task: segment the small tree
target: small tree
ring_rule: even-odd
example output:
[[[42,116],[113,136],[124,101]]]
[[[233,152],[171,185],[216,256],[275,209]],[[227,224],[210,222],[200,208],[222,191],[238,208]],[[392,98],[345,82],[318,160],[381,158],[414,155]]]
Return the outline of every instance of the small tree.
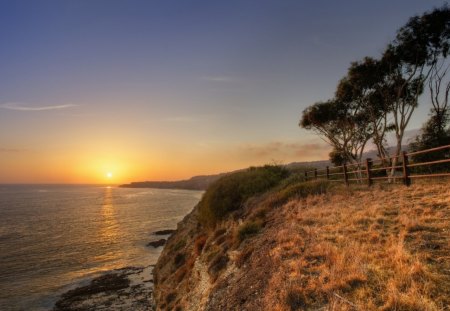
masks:
[[[341,166],[347,163],[346,158],[345,154],[344,154],[338,150],[337,151],[334,147],[333,149],[329,154],[329,158],[331,162],[332,163],[336,166]]]
[[[331,155],[339,155],[339,163],[355,163],[360,162],[365,146],[370,138],[367,129],[367,118],[361,113],[362,111],[358,105],[353,102],[348,102],[335,99],[325,102],[319,102],[311,106],[304,110],[299,125],[306,129],[314,131],[333,147],[333,151]]]
[[[347,76],[339,83],[335,97],[347,102],[353,102],[360,107],[360,114],[365,116],[367,124],[366,131],[368,136],[371,136],[373,142],[377,148],[378,155],[384,163],[389,155],[385,145],[386,141],[385,136],[388,131],[392,130],[392,126],[388,123],[388,114],[390,111],[389,101],[387,99],[389,95],[388,93],[389,89],[384,82],[384,71],[381,62],[370,57],[366,57],[361,62],[353,62],[348,70]]]
[[[428,85],[432,107],[430,112],[431,116],[431,121],[434,123],[435,131],[439,139],[446,136],[446,128],[449,122],[450,114],[448,102],[450,89],[450,83],[449,79],[445,80],[450,64],[446,64],[443,60],[434,66],[432,71],[430,77]]]
[[[446,145],[450,145],[450,128],[443,132],[442,132],[436,121],[435,115],[431,117],[424,125],[422,129],[422,134],[416,138],[416,140],[409,145],[409,150],[413,152],[433,148]],[[426,162],[450,158],[450,152],[447,148],[443,150],[418,154],[412,156],[412,160],[415,162]],[[437,164],[420,169],[430,172],[437,171],[448,171],[449,167],[447,163],[443,164]]]
[[[401,152],[402,144],[404,133],[414,111],[418,104],[418,98],[423,93],[424,85],[430,76],[439,59],[446,58],[449,50],[450,28],[450,10],[447,5],[442,8],[427,12],[420,16],[413,16],[397,33],[396,39],[388,47],[384,53],[382,63],[386,71],[385,82],[391,89],[390,93],[395,95],[389,101],[391,114],[393,119],[393,124],[396,140],[396,145],[394,153],[393,167],[395,167]],[[391,173],[393,175],[396,169],[392,168]]]
[[[432,106],[430,110],[430,118],[424,125],[422,129],[422,134],[418,136],[414,142],[410,144],[409,149],[413,152],[433,148],[450,144],[450,128],[447,128],[450,121],[450,118],[448,102],[450,89],[450,81],[446,81],[445,78],[450,65],[444,65],[443,60],[434,66],[428,84]],[[446,157],[450,157],[449,150],[436,151],[438,152],[418,154],[412,157],[413,161],[422,162],[438,160]],[[427,166],[428,171],[438,170],[442,170],[446,165]]]

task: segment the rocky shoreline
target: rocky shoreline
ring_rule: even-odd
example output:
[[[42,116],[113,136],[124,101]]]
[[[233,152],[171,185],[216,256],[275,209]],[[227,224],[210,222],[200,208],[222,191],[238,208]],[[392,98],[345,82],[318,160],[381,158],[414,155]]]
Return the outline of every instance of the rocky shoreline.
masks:
[[[88,285],[79,287],[64,293],[55,304],[53,311],[74,310],[111,310],[115,311],[124,310],[153,310],[154,306],[153,297],[153,271],[154,265],[150,265],[146,267],[127,267],[112,271],[106,274],[93,279]]]
[[[62,294],[53,307],[52,311],[82,311],[96,310],[121,311],[130,310],[143,311],[154,310],[155,306],[153,296],[154,283],[153,278],[153,270],[155,265],[149,265],[144,267],[126,267],[114,270],[93,279],[88,285],[78,287]],[[167,239],[151,240],[146,246],[157,248],[165,245]],[[151,234],[154,236],[169,236],[176,230],[168,229],[156,231]]]

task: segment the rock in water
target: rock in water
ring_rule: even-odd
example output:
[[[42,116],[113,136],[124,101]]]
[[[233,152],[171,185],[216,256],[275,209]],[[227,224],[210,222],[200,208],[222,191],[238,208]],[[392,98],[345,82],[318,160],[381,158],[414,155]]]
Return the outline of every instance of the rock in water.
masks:
[[[161,240],[153,241],[148,243],[147,246],[151,246],[155,248],[157,248],[161,246],[165,245],[166,241],[166,239],[159,239]]]
[[[162,230],[153,232],[154,235],[169,235],[173,233],[174,232],[176,231],[173,229],[165,229],[167,230]]]

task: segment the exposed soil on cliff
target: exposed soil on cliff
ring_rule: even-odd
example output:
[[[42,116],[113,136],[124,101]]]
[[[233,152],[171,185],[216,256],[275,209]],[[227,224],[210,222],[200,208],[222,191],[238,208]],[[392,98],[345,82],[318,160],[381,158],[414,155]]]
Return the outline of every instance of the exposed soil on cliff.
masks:
[[[197,208],[179,224],[178,229],[169,239],[155,269],[155,298],[159,310],[449,310],[450,302],[450,190],[448,183],[438,184],[417,184],[408,188],[401,186],[352,187],[348,189],[337,187],[325,194],[293,199],[284,204],[276,204],[277,193],[267,193],[250,199],[243,207],[213,229],[205,228],[197,221]]]

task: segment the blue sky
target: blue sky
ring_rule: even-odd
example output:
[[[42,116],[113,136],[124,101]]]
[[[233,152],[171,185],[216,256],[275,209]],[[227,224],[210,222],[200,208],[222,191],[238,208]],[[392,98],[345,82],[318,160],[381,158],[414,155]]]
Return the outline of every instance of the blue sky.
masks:
[[[117,1],[113,0],[69,1],[2,1],[0,5],[0,160],[0,176],[8,176],[0,181],[39,182],[80,181],[89,174],[73,172],[73,179],[59,172],[64,163],[76,163],[82,172],[89,161],[127,167],[130,173],[123,169],[123,178],[176,179],[196,174],[211,173],[274,161],[283,163],[326,158],[329,148],[312,134],[298,128],[298,120],[303,109],[315,102],[332,97],[337,82],[345,73],[350,63],[366,56],[378,56],[409,17],[441,5],[444,1],[403,0],[393,1],[308,1],[304,0],[204,1]],[[419,128],[426,118],[429,107],[428,99],[424,97],[409,129]],[[52,163],[61,163],[51,175],[37,169]],[[137,163],[142,163],[142,169],[130,168]],[[146,160],[154,164],[145,167]]]

